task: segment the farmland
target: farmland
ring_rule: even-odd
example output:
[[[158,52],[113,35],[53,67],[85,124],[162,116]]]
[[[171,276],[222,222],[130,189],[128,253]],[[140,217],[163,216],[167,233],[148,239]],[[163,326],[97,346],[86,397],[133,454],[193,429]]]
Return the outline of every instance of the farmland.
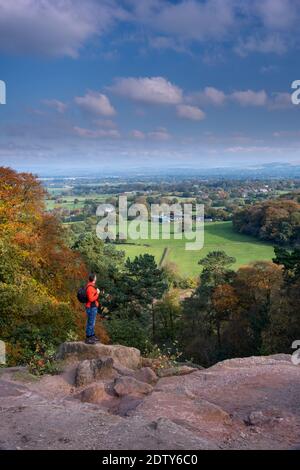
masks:
[[[271,260],[274,254],[274,250],[272,245],[267,243],[261,242],[252,237],[241,235],[233,231],[232,222],[214,222],[205,224],[204,248],[198,251],[186,251],[185,246],[186,240],[175,240],[174,238],[169,240],[150,240],[152,239],[134,241],[133,244],[122,244],[118,245],[120,249],[124,250],[127,256],[131,258],[139,254],[148,253],[154,255],[159,264],[164,254],[165,248],[169,248],[163,262],[173,262],[177,264],[180,271],[183,276],[194,276],[198,274],[200,270],[198,263],[199,259],[205,257],[209,252],[219,250],[224,250],[228,255],[236,258],[236,263],[233,267],[236,269],[245,264],[258,260]]]

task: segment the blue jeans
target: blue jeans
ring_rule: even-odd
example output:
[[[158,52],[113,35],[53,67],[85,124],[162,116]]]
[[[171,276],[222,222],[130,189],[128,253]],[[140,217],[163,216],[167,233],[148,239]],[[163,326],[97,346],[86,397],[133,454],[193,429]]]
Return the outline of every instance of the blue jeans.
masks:
[[[97,314],[98,312],[98,308],[96,307],[89,307],[91,308],[86,308],[87,319],[86,330],[86,336],[89,337],[93,336],[95,334],[94,330],[96,319]]]

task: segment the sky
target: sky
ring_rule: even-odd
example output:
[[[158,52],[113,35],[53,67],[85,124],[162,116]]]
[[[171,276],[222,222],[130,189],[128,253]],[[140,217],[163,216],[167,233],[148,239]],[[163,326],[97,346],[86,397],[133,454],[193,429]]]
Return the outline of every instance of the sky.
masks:
[[[292,82],[300,78],[299,61],[300,39],[300,0],[84,0],[0,0],[0,79],[6,83],[6,104],[0,106],[0,165],[40,173],[84,171],[92,173],[107,170],[146,168],[152,169],[189,167],[198,169],[212,167],[247,166],[273,162],[300,163],[300,105],[291,104]]]

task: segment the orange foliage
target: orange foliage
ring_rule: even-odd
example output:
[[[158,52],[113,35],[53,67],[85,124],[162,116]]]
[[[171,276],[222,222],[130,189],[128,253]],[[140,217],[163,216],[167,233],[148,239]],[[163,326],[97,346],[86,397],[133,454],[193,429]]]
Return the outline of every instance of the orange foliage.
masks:
[[[240,268],[237,273],[237,278],[236,283],[239,287],[241,293],[243,288],[247,291],[255,290],[268,291],[280,286],[282,282],[282,267],[271,262],[261,261]]]
[[[26,173],[18,173],[9,168],[0,167],[0,237],[16,249],[22,261],[21,271],[45,286],[50,295],[60,301],[71,303],[79,330],[84,332],[85,315],[82,306],[77,302],[76,293],[79,283],[87,277],[87,269],[79,254],[69,249],[64,239],[65,235],[63,227],[56,216],[45,211],[45,191],[41,184],[34,175]],[[98,326],[98,334],[104,339],[105,335],[102,326]]]
[[[232,311],[236,309],[238,305],[238,298],[233,287],[228,284],[223,284],[216,287],[213,293],[212,298],[212,302],[215,309],[218,313],[224,312],[228,312]]]

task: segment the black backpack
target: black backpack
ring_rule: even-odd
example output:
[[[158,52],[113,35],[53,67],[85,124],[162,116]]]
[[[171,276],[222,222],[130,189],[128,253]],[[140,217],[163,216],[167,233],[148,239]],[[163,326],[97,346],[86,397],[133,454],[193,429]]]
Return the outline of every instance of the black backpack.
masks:
[[[87,293],[87,286],[80,288],[77,293],[77,298],[80,303],[85,304],[88,302]]]

